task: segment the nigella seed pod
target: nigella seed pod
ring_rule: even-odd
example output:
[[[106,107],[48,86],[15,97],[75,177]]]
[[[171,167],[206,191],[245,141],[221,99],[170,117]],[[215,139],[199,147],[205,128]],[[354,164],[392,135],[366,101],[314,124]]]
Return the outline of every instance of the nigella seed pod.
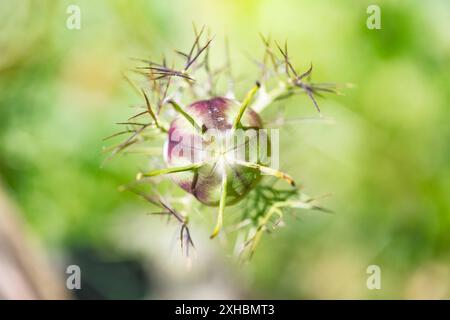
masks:
[[[186,118],[180,115],[171,123],[168,134],[164,152],[165,160],[168,167],[182,167],[192,165],[196,163],[205,163],[201,167],[192,171],[177,172],[171,175],[172,179],[182,188],[193,195],[202,203],[211,206],[218,206],[220,201],[222,176],[225,171],[227,178],[226,205],[231,205],[236,203],[244,197],[255,185],[260,179],[261,175],[260,171],[256,169],[237,164],[236,159],[245,160],[241,157],[249,158],[248,138],[242,145],[238,145],[238,140],[233,129],[233,122],[239,113],[240,105],[237,101],[221,97],[214,98],[195,102],[186,108],[186,112],[195,120],[197,128],[190,123]],[[263,128],[261,119],[255,111],[248,109],[241,119],[241,134],[245,134],[248,129],[256,131]],[[240,156],[238,151],[243,151]],[[257,136],[254,143],[257,143]]]
[[[188,193],[179,198],[167,193],[168,198],[177,199],[177,205],[194,206],[194,202],[184,200],[194,197],[202,204],[209,206],[218,206],[216,224],[210,238],[217,236],[222,228],[225,208],[242,200],[241,213],[237,229],[247,228],[245,247],[253,253],[262,233],[279,225],[285,209],[315,209],[320,208],[314,199],[302,196],[297,188],[278,189],[273,182],[264,185],[264,175],[268,175],[295,185],[291,177],[278,169],[277,137],[270,140],[259,115],[264,109],[292,96],[303,93],[311,100],[316,109],[320,112],[315,96],[324,93],[337,93],[337,87],[331,83],[311,83],[312,64],[304,73],[297,72],[288,54],[287,43],[282,47],[276,42],[262,36],[264,53],[262,61],[255,61],[262,72],[255,77],[256,85],[248,88],[245,96],[234,99],[224,97],[235,97],[236,80],[233,75],[227,41],[226,48],[226,61],[217,66],[210,62],[210,46],[212,38],[203,39],[204,29],[198,30],[194,27],[195,38],[190,48],[185,52],[176,50],[176,56],[182,60],[169,66],[165,57],[159,62],[140,60],[144,65],[139,66],[133,71],[145,77],[144,87],[139,88],[126,76],[127,80],[144,99],[145,108],[121,124],[126,128],[108,138],[112,138],[124,134],[131,135],[113,148],[112,155],[137,146],[138,152],[160,156],[159,148],[147,144],[164,139],[164,162],[146,172],[139,172],[136,181],[129,185],[128,189],[139,194],[154,205],[160,208],[159,214],[166,214],[181,223],[180,238],[182,249],[187,253],[193,244],[188,225],[190,208],[183,208],[182,213],[176,211],[160,193],[153,176],[167,176]],[[220,74],[226,77],[227,89],[220,85],[218,79]],[[150,184],[150,193],[141,191]],[[175,113],[166,111],[171,107],[175,109]]]

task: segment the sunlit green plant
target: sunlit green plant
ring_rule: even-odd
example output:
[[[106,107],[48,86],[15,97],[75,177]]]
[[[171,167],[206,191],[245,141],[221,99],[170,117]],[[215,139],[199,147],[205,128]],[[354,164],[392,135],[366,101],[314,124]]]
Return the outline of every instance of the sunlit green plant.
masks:
[[[187,255],[193,243],[189,227],[189,208],[175,209],[175,203],[182,204],[187,202],[168,194],[163,196],[156,191],[155,176],[170,176],[174,182],[188,193],[184,197],[194,198],[203,206],[218,206],[217,222],[211,235],[213,239],[223,228],[223,219],[226,208],[239,203],[238,211],[242,213],[235,225],[224,230],[230,232],[237,230],[245,234],[240,250],[241,257],[251,257],[263,233],[276,228],[280,223],[287,209],[321,209],[316,200],[301,193],[289,175],[267,165],[263,156],[258,153],[255,161],[246,161],[249,140],[230,149],[228,147],[237,131],[245,132],[251,129],[264,129],[264,124],[259,115],[263,110],[279,101],[298,94],[306,94],[320,114],[319,107],[315,96],[324,93],[338,93],[336,84],[311,82],[312,65],[306,72],[298,73],[291,63],[286,43],[282,46],[268,38],[261,36],[264,48],[262,61],[254,61],[260,69],[260,73],[254,80],[254,84],[243,97],[237,98],[235,93],[236,81],[233,75],[228,43],[225,44],[226,60],[222,66],[214,67],[210,58],[211,38],[204,39],[206,33],[203,28],[198,32],[194,27],[195,37],[189,52],[175,51],[182,65],[168,64],[165,58],[159,63],[143,59],[138,60],[142,65],[133,70],[144,78],[140,85],[125,77],[144,101],[141,111],[122,123],[127,129],[112,136],[131,134],[126,140],[112,148],[112,155],[131,150],[143,150],[148,156],[163,155],[165,166],[137,174],[136,181],[124,187],[138,194],[162,210],[157,213],[174,217],[180,225],[180,240],[183,251]],[[180,139],[174,139],[175,133],[189,139],[199,141],[201,147],[208,146],[207,150],[190,145],[178,154],[173,152],[180,143]],[[290,188],[279,189],[265,175],[288,181]],[[158,139],[166,140],[159,150],[142,148],[146,143]],[[229,152],[235,152],[237,148],[244,148],[244,157],[229,157]],[[227,79],[225,89],[218,88],[218,79],[222,75]],[[152,186],[149,192],[144,192],[140,188],[143,184]],[[212,140],[207,133],[212,130],[218,133]],[[272,144],[267,137],[269,153]]]

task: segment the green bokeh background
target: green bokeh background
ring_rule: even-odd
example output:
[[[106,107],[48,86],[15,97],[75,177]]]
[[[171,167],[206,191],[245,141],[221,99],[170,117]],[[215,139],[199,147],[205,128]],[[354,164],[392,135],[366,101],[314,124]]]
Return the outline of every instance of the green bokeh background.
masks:
[[[74,247],[83,247],[102,252],[111,260],[133,256],[152,274],[156,272],[156,288],[148,288],[145,298],[215,297],[215,293],[231,292],[225,298],[450,298],[450,84],[450,3],[446,1],[375,1],[381,8],[381,30],[366,29],[367,7],[374,1],[301,1],[295,0],[221,1],[42,1],[1,1],[0,9],[0,176],[2,187],[20,208],[30,232],[36,234],[47,250],[57,256]],[[344,96],[330,96],[319,101],[324,114],[335,120],[333,125],[305,124],[281,128],[281,155],[282,169],[301,181],[307,193],[313,195],[332,193],[323,203],[336,214],[302,213],[299,221],[287,218],[286,227],[264,238],[251,264],[241,266],[230,256],[229,248],[206,238],[213,219],[197,219],[199,263],[194,260],[191,271],[186,271],[183,262],[169,263],[165,257],[180,254],[176,247],[171,254],[167,248],[174,231],[156,218],[145,215],[150,209],[134,195],[118,192],[117,187],[132,180],[143,159],[133,156],[118,157],[103,167],[102,138],[118,130],[116,123],[132,114],[128,106],[140,102],[121,77],[121,72],[134,65],[130,57],[158,57],[174,48],[186,49],[192,41],[191,22],[209,27],[216,35],[218,47],[225,34],[230,38],[234,68],[247,76],[238,89],[244,93],[257,70],[244,55],[260,56],[263,50],[257,33],[270,34],[281,42],[288,38],[294,63],[301,71],[314,62],[314,81],[354,83],[354,89],[346,89]],[[283,104],[289,116],[317,116],[307,97],[298,97]],[[382,290],[368,290],[366,268],[372,264],[380,265],[382,272]],[[77,4],[81,7],[82,30],[67,30],[68,4]],[[220,270],[206,290],[197,286],[210,276],[211,269]],[[128,297],[108,292],[105,288],[104,297]]]

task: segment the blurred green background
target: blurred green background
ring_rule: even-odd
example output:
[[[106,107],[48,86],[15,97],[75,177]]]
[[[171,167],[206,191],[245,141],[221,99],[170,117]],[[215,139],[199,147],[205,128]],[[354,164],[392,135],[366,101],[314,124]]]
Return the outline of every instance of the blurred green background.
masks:
[[[295,0],[221,1],[44,1],[28,0],[19,5],[14,1],[1,1],[0,9],[0,187],[19,208],[29,232],[36,235],[54,261],[55,269],[64,276],[65,264],[80,264],[93,293],[77,293],[78,297],[123,298],[375,298],[450,298],[450,107],[450,1],[375,1],[381,8],[381,30],[366,29],[367,7],[374,1],[301,1]],[[173,243],[175,228],[148,214],[150,207],[134,195],[118,192],[118,186],[132,180],[143,159],[136,156],[119,156],[102,167],[102,147],[109,145],[101,139],[118,130],[116,123],[131,115],[129,106],[140,102],[120,74],[134,64],[130,57],[159,57],[175,48],[185,50],[192,41],[192,23],[209,26],[219,45],[225,35],[230,39],[234,68],[251,78],[258,70],[244,55],[261,56],[263,48],[257,33],[270,34],[281,42],[288,39],[294,64],[302,71],[314,62],[313,81],[353,83],[355,88],[345,90],[345,96],[330,96],[319,101],[323,114],[336,120],[333,125],[305,124],[281,128],[281,168],[302,182],[309,195],[333,194],[323,202],[335,215],[312,212],[301,213],[301,220],[287,219],[285,228],[265,237],[250,264],[238,265],[225,244],[207,239],[213,218],[198,219],[193,233],[198,255],[190,269],[185,266],[177,245]],[[317,115],[309,100],[304,95],[283,104],[290,116]],[[379,264],[382,272],[382,290],[368,290],[366,267]],[[81,30],[66,29],[67,6],[71,4],[79,5],[81,12]],[[267,118],[275,111],[267,109]]]

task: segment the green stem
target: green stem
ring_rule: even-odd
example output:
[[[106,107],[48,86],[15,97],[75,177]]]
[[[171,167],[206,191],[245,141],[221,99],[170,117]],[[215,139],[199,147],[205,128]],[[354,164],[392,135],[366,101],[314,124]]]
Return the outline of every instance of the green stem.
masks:
[[[259,89],[260,88],[260,84],[258,82],[247,94],[244,100],[241,105],[239,112],[233,124],[233,129],[237,129],[240,124],[241,119],[245,111],[252,100],[256,93]]]
[[[172,100],[169,101],[169,102],[179,114],[181,114],[194,128],[200,132],[202,132],[201,128],[190,115],[183,110],[179,104]]]
[[[219,209],[216,226],[215,227],[210,237],[211,239],[217,236],[217,235],[220,231],[222,227],[223,221],[223,215],[225,208],[226,204],[227,188],[228,184],[226,171],[225,169],[223,170],[222,179],[221,196],[219,205]]]
[[[151,171],[147,173],[139,173],[137,177],[137,180],[139,180],[143,177],[152,177],[167,174],[181,172],[193,170],[197,169],[203,166],[205,164],[202,162],[198,163],[196,163],[184,166],[168,168],[165,168]]]
[[[264,173],[284,180],[288,182],[291,186],[295,186],[295,183],[292,177],[285,173],[266,166],[261,165],[256,163],[247,162],[245,161],[235,160],[236,164],[259,170],[262,173]]]

